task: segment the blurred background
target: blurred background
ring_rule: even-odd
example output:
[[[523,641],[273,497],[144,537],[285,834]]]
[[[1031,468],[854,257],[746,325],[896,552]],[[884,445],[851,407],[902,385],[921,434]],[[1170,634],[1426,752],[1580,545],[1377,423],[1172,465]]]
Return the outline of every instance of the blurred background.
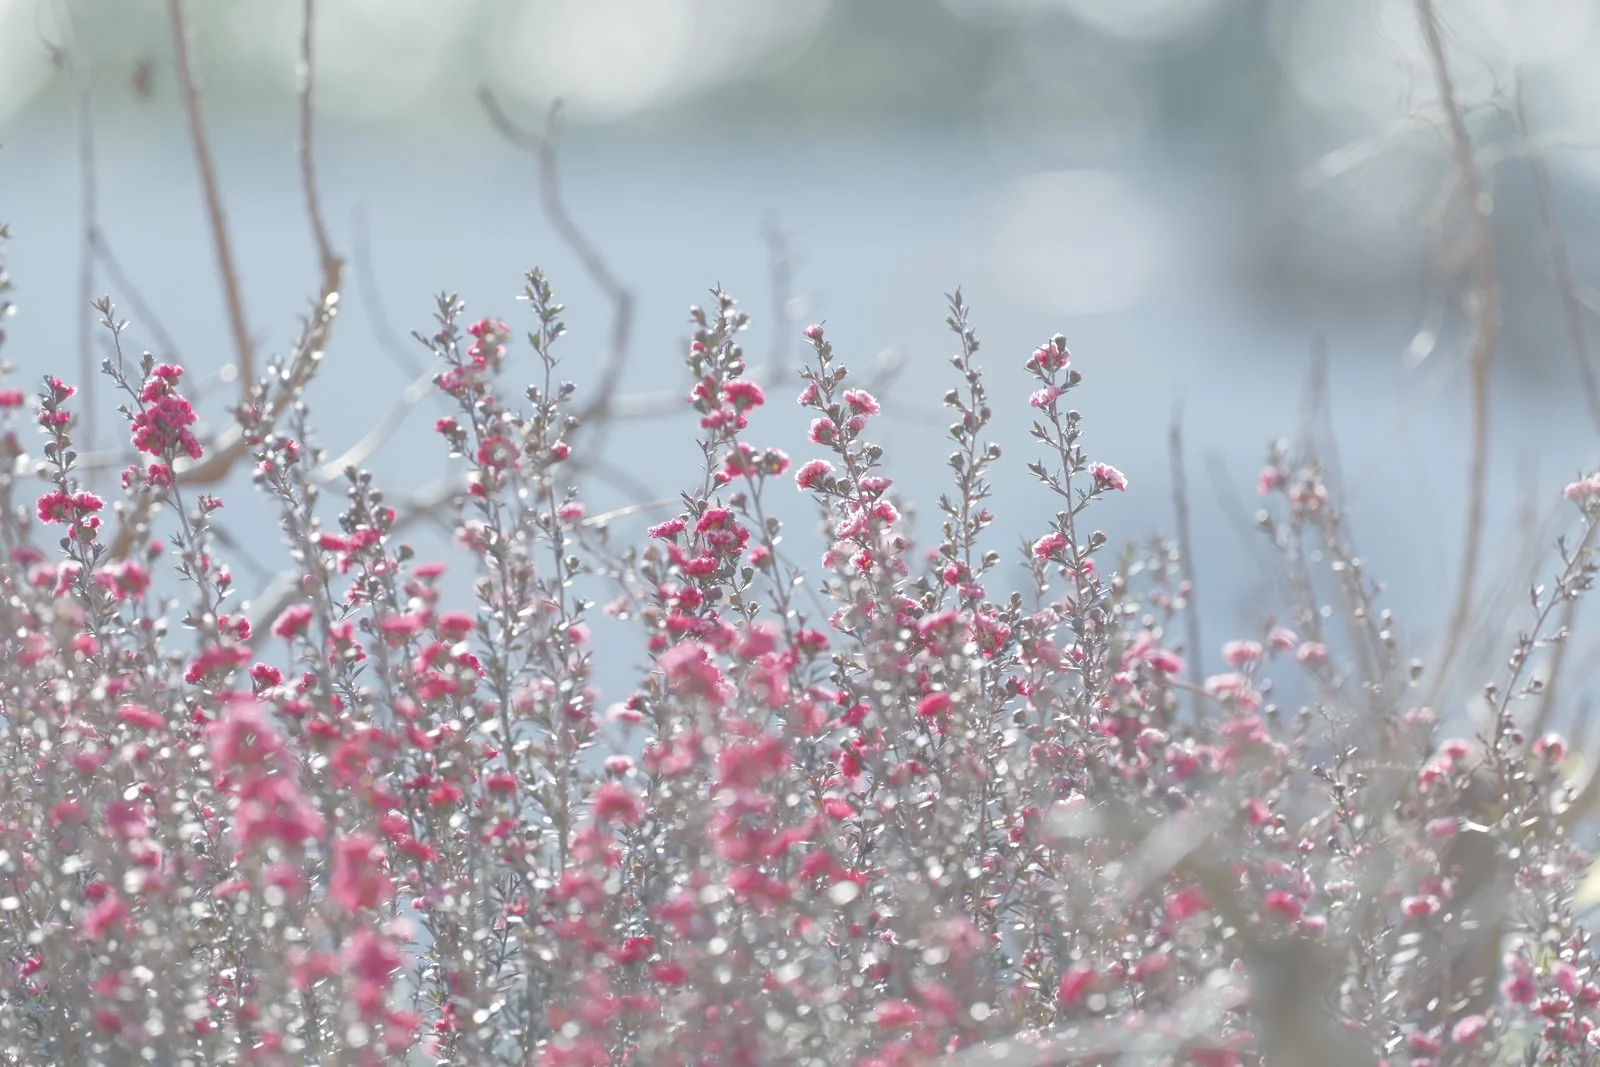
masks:
[[[647,397],[684,392],[685,309],[720,283],[752,314],[751,361],[799,365],[798,329],[824,319],[838,352],[863,375],[892,366],[878,437],[927,540],[947,471],[940,397],[950,384],[943,294],[960,285],[981,336],[1007,472],[997,480],[998,548],[1042,533],[1052,504],[1029,486],[1025,360],[1035,344],[1061,330],[1082,373],[1088,452],[1128,473],[1130,492],[1100,508],[1095,522],[1119,542],[1174,529],[1167,428],[1181,407],[1201,599],[1213,641],[1259,625],[1264,593],[1253,481],[1269,440],[1301,430],[1300,398],[1313,351],[1326,352],[1331,413],[1356,535],[1420,653],[1441,632],[1459,558],[1466,489],[1469,236],[1448,135],[1412,0],[325,0],[316,7],[317,134],[322,194],[334,244],[350,261],[341,315],[310,402],[330,455],[352,444],[399,400],[424,353],[408,333],[430,328],[434,293],[460,291],[471,313],[518,321],[522,272],[543,265],[570,310],[566,371],[593,386],[611,307],[540,209],[536,160],[498,135],[476,97],[487,86],[530,129],[559,95],[568,119],[559,147],[565,205],[639,305],[623,389]],[[132,323],[128,344],[181,360],[203,381],[229,362],[229,336],[176,79],[167,6],[152,0],[0,0],[0,222],[9,222],[17,314],[4,353],[24,386],[45,370],[78,379],[84,294],[109,293]],[[1496,359],[1488,569],[1499,574],[1522,541],[1528,502],[1561,519],[1559,488],[1595,463],[1599,436],[1576,372],[1600,303],[1600,5],[1592,0],[1437,0],[1453,72],[1491,198],[1504,327]],[[252,333],[262,353],[286,351],[319,281],[294,158],[301,4],[278,0],[187,4],[193,51]],[[673,494],[693,478],[692,423],[649,403],[612,433],[587,493],[593,511]],[[430,425],[444,410],[426,396],[369,464],[380,482],[407,490],[450,470]],[[241,482],[225,494],[230,531],[261,562],[258,583],[284,563],[274,519]],[[750,439],[809,459],[788,384],[777,386]],[[1549,232],[1562,235],[1572,274],[1568,307],[1549,255]],[[207,416],[224,419],[234,388],[220,385],[206,399]],[[807,547],[812,518],[796,499],[790,538]],[[113,441],[110,388],[100,386],[101,446]],[[1549,171],[1544,205],[1530,163]],[[91,225],[109,256],[85,252]]]

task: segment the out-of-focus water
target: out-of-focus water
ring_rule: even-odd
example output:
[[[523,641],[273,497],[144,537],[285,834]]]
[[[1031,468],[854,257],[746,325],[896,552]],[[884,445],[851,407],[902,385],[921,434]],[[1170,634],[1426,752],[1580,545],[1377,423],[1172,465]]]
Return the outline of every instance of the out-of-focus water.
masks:
[[[1260,190],[1202,151],[1167,146],[1108,171],[1040,161],[1035,151],[931,130],[890,139],[700,133],[579,135],[563,147],[562,166],[569,209],[640,301],[625,389],[645,393],[686,388],[679,357],[687,307],[721,283],[755,316],[750,358],[800,360],[799,327],[823,319],[841,355],[863,373],[888,348],[905,357],[876,430],[905,498],[921,503],[925,532],[948,473],[939,398],[952,383],[942,294],[959,285],[972,305],[1007,463],[996,482],[997,548],[1041,533],[1053,504],[1030,484],[1026,356],[1046,336],[1064,331],[1086,381],[1074,404],[1085,413],[1088,451],[1128,473],[1131,491],[1099,508],[1094,522],[1118,541],[1172,528],[1166,427],[1182,404],[1201,591],[1211,637],[1256,625],[1261,571],[1219,503],[1209,472],[1216,463],[1249,509],[1266,441],[1298,429],[1300,392],[1315,338],[1326,344],[1344,475],[1353,493],[1354,525],[1374,573],[1388,577],[1405,629],[1425,636],[1437,631],[1459,553],[1468,436],[1459,326],[1449,315],[1436,353],[1414,368],[1402,358],[1430,304],[1425,262],[1381,263],[1326,299],[1290,275],[1272,279],[1270,215]],[[522,271],[543,265],[569,308],[568,371],[582,386],[592,382],[607,323],[605,302],[540,212],[533,162],[476,127],[445,137],[322,136],[322,195],[337,244],[352,255],[360,232],[382,308],[373,305],[352,268],[332,345],[310,399],[330,453],[348,446],[384,413],[408,382],[372,320],[383,315],[392,334],[430,327],[433,294],[459,290],[472,312],[518,321]],[[109,127],[98,136],[99,218],[112,250],[176,343],[176,355],[201,378],[228,358],[229,345],[190,153],[175,129]],[[0,159],[0,216],[13,230],[9,257],[20,311],[4,353],[24,380],[47,370],[76,378],[80,202],[72,128],[44,118],[8,129]],[[265,352],[285,350],[314,291],[316,275],[287,124],[217,132],[217,155],[253,330]],[[1596,438],[1561,354],[1527,350],[1559,331],[1514,332],[1497,376],[1492,543],[1506,545],[1530,491],[1554,506],[1564,481],[1596,459]],[[609,438],[609,461],[666,498],[694,479],[691,421],[662,418],[623,423]],[[381,483],[406,490],[449,469],[430,424],[444,410],[428,400],[369,464]],[[242,481],[225,495],[231,532],[270,569],[284,562],[274,520]],[[793,387],[776,387],[750,438],[809,458]],[[794,301],[779,343],[762,224],[773,217],[794,246]],[[95,286],[135,320],[130,345],[157,346],[129,297],[102,272]],[[631,490],[596,481],[591,510],[631,503]],[[205,407],[216,418],[228,403],[223,389]],[[813,519],[795,500],[796,536]],[[108,427],[112,402],[104,385],[97,398]]]

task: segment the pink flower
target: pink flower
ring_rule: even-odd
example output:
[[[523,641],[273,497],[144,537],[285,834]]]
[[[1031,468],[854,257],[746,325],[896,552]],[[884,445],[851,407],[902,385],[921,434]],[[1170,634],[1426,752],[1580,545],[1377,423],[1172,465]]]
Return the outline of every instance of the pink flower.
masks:
[[[519,454],[515,445],[505,436],[496,434],[485,438],[476,453],[475,458],[480,465],[491,470],[501,470],[517,466]]]
[[[457,611],[441,612],[435,620],[435,625],[440,634],[450,640],[460,640],[472,632],[476,627],[476,620],[471,614]]]
[[[1568,743],[1562,735],[1555,733],[1547,733],[1534,741],[1530,751],[1550,764],[1558,764],[1565,760],[1568,752]]]
[[[760,386],[754,382],[746,380],[734,380],[724,386],[722,393],[723,401],[738,410],[742,411],[761,406],[764,402],[764,393]]]
[[[297,785],[282,773],[251,780],[242,788],[240,802],[234,814],[234,837],[241,847],[250,848],[271,842],[278,842],[297,847],[322,835],[326,828],[325,820]]]
[[[591,803],[596,819],[603,823],[621,823],[634,826],[642,819],[644,812],[644,803],[638,795],[626,786],[616,782],[606,782],[597,788],[591,799]]]
[[[205,733],[214,775],[237,769],[249,774],[264,772],[284,749],[283,741],[262,710],[261,706],[252,699],[230,701],[217,721],[205,726]]]
[[[1429,838],[1436,840],[1444,840],[1454,836],[1460,831],[1460,820],[1456,817],[1449,816],[1431,819],[1425,826],[1425,832]]]
[[[1166,915],[1172,922],[1180,922],[1208,908],[1208,901],[1203,891],[1198,886],[1189,886],[1173,894],[1166,902]]]
[[[354,1000],[366,1018],[372,1018],[379,1011],[402,961],[401,955],[393,940],[369,928],[361,927],[345,939],[340,951],[340,960],[346,970],[355,980]]]
[[[942,691],[938,691],[927,695],[920,699],[916,708],[917,716],[925,720],[935,720],[947,712],[951,703],[949,693]]]
[[[1538,996],[1539,988],[1530,963],[1520,955],[1508,954],[1503,961],[1507,976],[1500,984],[1499,990],[1508,1003],[1520,1006],[1530,1004]]]
[[[1564,497],[1569,500],[1580,502],[1600,493],[1600,473],[1596,473],[1569,484],[1563,490]]]
[[[1457,1021],[1451,1030],[1451,1040],[1458,1045],[1465,1045],[1477,1042],[1490,1027],[1487,1018],[1481,1014],[1471,1014]]]
[[[1427,918],[1437,913],[1442,905],[1438,897],[1431,894],[1410,896],[1403,899],[1401,903],[1402,912],[1408,919],[1418,919]]]
[[[647,528],[647,536],[652,539],[661,540],[670,540],[687,527],[687,521],[685,517],[679,516]]]
[[[1408,1043],[1413,1051],[1428,1056],[1436,1055],[1444,1049],[1444,1042],[1433,1032],[1415,1031],[1408,1036]]]
[[[710,531],[724,528],[732,516],[729,509],[720,507],[710,507],[703,512],[696,523],[695,532],[697,536],[703,535]]]
[[[1054,403],[1062,394],[1063,390],[1058,386],[1052,384],[1036,391],[1029,398],[1030,405],[1037,408],[1044,408]]]
[[[1051,532],[1035,542],[1032,548],[1032,553],[1035,559],[1042,561],[1050,559],[1062,552],[1069,546],[1070,542],[1066,536],[1059,532]]]
[[[1583,984],[1577,969],[1570,962],[1563,960],[1556,960],[1549,965],[1549,977],[1552,985],[1561,992],[1569,996],[1577,996]]]
[[[161,714],[141,704],[133,703],[126,703],[121,706],[118,713],[119,720],[127,724],[147,729],[157,729],[165,725],[165,719]]]
[[[176,392],[177,379],[183,374],[182,369],[170,364],[161,364],[154,367],[140,392],[141,410],[134,415],[132,442],[137,450],[164,460],[179,453],[198,460],[203,455],[202,446],[189,428],[197,422],[198,417],[189,402]]]
[[[878,401],[866,390],[847,390],[843,395],[843,399],[846,405],[856,414],[869,416],[879,414],[880,407]]]
[[[809,341],[815,344],[823,341],[824,329],[821,324],[811,324],[802,331],[804,337]]]
[[[1277,914],[1287,921],[1293,922],[1300,917],[1302,910],[1302,905],[1299,898],[1286,890],[1278,889],[1268,890],[1264,897],[1263,903],[1266,910]]]
[[[1324,643],[1308,641],[1300,645],[1295,654],[1296,662],[1303,664],[1321,663],[1327,661],[1328,651]]]
[[[285,609],[271,627],[275,636],[288,640],[306,631],[313,615],[313,610],[310,605],[298,604]]]
[[[796,473],[795,480],[799,490],[810,490],[819,482],[833,473],[834,467],[827,460],[815,459],[803,464]]]
[[[1223,647],[1223,658],[1227,664],[1237,670],[1256,662],[1260,659],[1263,653],[1262,645],[1258,642],[1247,640],[1234,640],[1226,643]]]
[[[120,924],[126,919],[128,912],[126,904],[114,891],[98,901],[85,917],[83,924],[84,935],[92,941],[99,941],[115,926]]]
[[[1065,1005],[1075,1004],[1082,1000],[1094,983],[1097,977],[1096,970],[1088,964],[1078,964],[1066,972],[1061,979],[1057,991],[1059,1002]]]
[[[45,524],[68,523],[79,523],[83,517],[103,509],[104,502],[92,493],[84,492],[68,494],[58,489],[45,494],[37,501],[37,514],[40,521]]]
[[[1125,491],[1128,485],[1126,477],[1115,468],[1107,464],[1097,462],[1090,465],[1089,472],[1097,486],[1121,491]]]
[[[393,883],[381,864],[382,851],[377,840],[369,834],[355,832],[334,842],[332,870],[328,888],[328,897],[346,911],[357,911],[363,908],[375,908],[387,903],[394,895]]]
[[[1071,355],[1057,337],[1036,349],[1027,363],[1027,369],[1048,372],[1066,368]]]
[[[1206,690],[1220,701],[1226,703],[1231,703],[1240,710],[1247,712],[1255,712],[1260,706],[1260,694],[1254,690],[1246,676],[1238,673],[1228,673],[1212,676],[1206,679],[1204,685]]]

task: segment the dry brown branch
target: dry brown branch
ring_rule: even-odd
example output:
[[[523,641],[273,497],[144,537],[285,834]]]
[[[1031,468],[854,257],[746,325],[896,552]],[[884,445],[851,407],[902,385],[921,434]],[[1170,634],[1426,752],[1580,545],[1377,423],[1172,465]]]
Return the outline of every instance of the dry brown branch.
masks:
[[[201,109],[201,101],[190,57],[188,28],[184,16],[183,0],[167,0],[175,54],[176,76],[188,124],[191,144],[196,160],[210,230],[241,382],[241,397],[248,397],[254,382],[254,353],[215,167]]]
[[[1469,478],[1469,499],[1456,601],[1451,614],[1445,646],[1437,665],[1436,690],[1447,673],[1471,623],[1476,577],[1483,536],[1490,429],[1490,379],[1497,340],[1498,320],[1497,266],[1489,215],[1490,208],[1464,115],[1457,101],[1434,0],[1414,0],[1439,96],[1446,118],[1472,232],[1473,295],[1467,300],[1476,332],[1470,362],[1472,436]]]

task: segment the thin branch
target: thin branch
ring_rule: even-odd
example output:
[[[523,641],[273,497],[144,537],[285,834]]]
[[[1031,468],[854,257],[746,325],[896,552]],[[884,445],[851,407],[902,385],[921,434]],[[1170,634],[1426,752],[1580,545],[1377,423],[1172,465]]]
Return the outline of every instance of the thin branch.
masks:
[[[382,420],[345,452],[319,466],[311,478],[319,484],[328,484],[342,477],[347,469],[360,466],[400,428],[415,406],[427,397],[435,393],[434,373],[425,371],[409,385]]]
[[[1572,268],[1559,218],[1558,208],[1548,166],[1542,152],[1534,146],[1530,133],[1531,128],[1523,86],[1519,83],[1515,96],[1515,113],[1520,133],[1527,143],[1526,160],[1533,182],[1544,242],[1561,299],[1565,326],[1592,422],[1600,433],[1600,384],[1590,357],[1582,306],[1578,299]]]
[[[559,99],[551,105],[543,134],[521,128],[512,120],[488,88],[480,88],[478,97],[493,126],[511,143],[533,153],[538,160],[539,184],[544,212],[560,238],[578,258],[586,273],[612,303],[613,311],[609,348],[603,359],[595,398],[576,413],[580,424],[591,427],[596,439],[589,445],[590,451],[600,452],[611,421],[612,407],[625,367],[631,333],[635,301],[632,292],[622,284],[569,214],[561,196],[555,139],[560,127],[561,107]]]
[[[772,305],[773,327],[771,346],[768,357],[768,366],[775,375],[781,374],[788,361],[791,342],[792,326],[788,310],[793,282],[793,261],[788,235],[770,218],[763,223],[762,236],[767,247],[770,285],[769,296]]]
[[[1274,588],[1278,596],[1292,601],[1294,593],[1292,583],[1284,573],[1279,558],[1263,549],[1259,521],[1252,519],[1249,507],[1235,489],[1235,481],[1220,453],[1213,451],[1206,456],[1207,473],[1215,499],[1243,551],[1255,564],[1265,582]],[[1259,509],[1258,514],[1267,514]]]
[[[333,278],[332,286],[324,282],[324,288],[337,290],[343,261],[333,250],[324,221],[317,184],[314,139],[314,113],[315,75],[313,44],[315,0],[303,0],[298,76],[299,115],[298,150],[301,178],[307,213],[318,255],[320,267],[325,279]]]
[[[153,307],[127,273],[114,253],[104,233],[97,229],[90,234],[94,253],[113,285],[130,307],[141,326],[149,331],[167,361],[184,363],[180,348]],[[198,400],[198,389],[191,399]]]
[[[649,500],[654,494],[654,490],[625,468],[602,459],[593,459],[588,466],[595,477],[635,500]]]
[[[263,387],[263,425],[271,426],[315,373],[338,309],[342,260],[331,251],[322,222],[316,187],[311,125],[314,84],[311,45],[312,2],[305,3],[301,45],[300,124],[299,136],[301,172],[313,236],[317,245],[322,274],[319,296],[283,372],[269,385]],[[253,345],[250,340],[231,245],[189,55],[188,34],[183,12],[183,0],[168,0],[175,52],[177,78],[189,125],[238,362],[241,407],[251,404],[256,392]],[[205,459],[174,470],[179,484],[205,486],[222,483],[251,448],[238,419],[207,443]],[[124,558],[132,546],[137,528],[148,520],[154,500],[147,495],[123,522],[111,546],[110,559]]]
[[[468,496],[468,484],[464,475],[444,479],[414,494],[411,499],[398,505],[396,518],[389,530],[391,537],[422,521],[442,521],[443,514],[459,506]],[[250,602],[248,615],[252,637],[247,643],[252,645],[270,630],[273,622],[302,595],[302,577],[299,568],[287,568],[266,582],[260,594]],[[661,499],[632,504],[583,518],[578,525],[590,528],[599,528],[632,515],[676,507],[681,503],[675,499]]]
[[[247,399],[254,384],[254,353],[217,178],[203,119],[200,99],[190,58],[188,29],[184,17],[183,0],[167,0],[175,53],[177,79],[188,123],[190,138],[201,182],[203,199],[213,242],[240,379],[241,400]]]
[[[291,355],[271,383],[262,383],[257,394],[262,412],[261,426],[271,427],[315,375],[337,310],[339,293],[324,291],[305,323]],[[182,485],[213,486],[226,479],[238,462],[248,454],[250,446],[241,423],[236,418],[227,428],[207,442],[205,458],[192,464],[175,465],[174,479]],[[138,503],[122,520],[108,558],[125,559],[134,544],[136,530],[149,520],[156,499],[150,494],[142,494]],[[252,394],[246,393],[245,404],[252,403]]]
[[[1185,599],[1186,623],[1190,677],[1205,678],[1200,618],[1193,562],[1193,552],[1182,434],[1182,402],[1175,406],[1169,431],[1169,453],[1172,476],[1172,493],[1179,553],[1180,574],[1186,586]],[[1199,696],[1193,698],[1193,713],[1197,722],[1201,719],[1202,702]]]
[[[1469,481],[1469,499],[1458,589],[1445,647],[1438,664],[1435,686],[1439,686],[1461,645],[1471,619],[1477,571],[1483,536],[1490,428],[1490,379],[1497,338],[1497,268],[1489,216],[1490,206],[1475,159],[1471,136],[1456,96],[1433,0],[1414,0],[1442,106],[1445,111],[1464,198],[1472,227],[1472,253],[1474,292],[1469,302],[1476,335],[1470,360],[1472,436]]]
[[[84,450],[95,452],[99,419],[95,417],[98,374],[93,353],[94,320],[90,313],[95,296],[95,238],[98,228],[98,189],[93,117],[93,82],[71,3],[62,5],[70,28],[71,42],[66,54],[72,77],[78,136],[80,211],[80,240],[77,308],[78,330],[78,384],[82,391],[84,408],[92,415],[81,422]],[[88,474],[89,484],[94,485],[93,476]]]
[[[391,324],[373,268],[365,215],[358,208],[354,223],[353,262],[362,306],[370,329],[385,351],[411,380],[420,377],[428,371],[422,361],[412,355],[411,350]]]

